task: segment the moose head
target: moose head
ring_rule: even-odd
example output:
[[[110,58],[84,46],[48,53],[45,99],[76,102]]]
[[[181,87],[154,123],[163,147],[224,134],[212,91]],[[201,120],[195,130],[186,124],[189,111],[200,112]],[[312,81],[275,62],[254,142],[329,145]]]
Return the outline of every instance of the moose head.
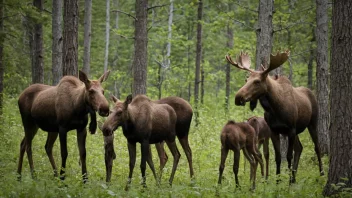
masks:
[[[79,73],[79,79],[85,84],[86,90],[86,95],[85,99],[88,104],[93,110],[98,112],[100,116],[108,116],[109,114],[109,104],[104,95],[104,90],[101,84],[103,82],[108,78],[110,71],[106,71],[98,80],[89,80],[87,76],[84,72],[80,70]]]
[[[277,52],[276,56],[272,54],[270,56],[270,62],[268,67],[266,68],[261,64],[262,69],[261,71],[257,71],[250,69],[251,62],[248,53],[241,52],[237,58],[234,62],[229,55],[226,55],[226,59],[229,63],[238,68],[249,72],[250,74],[246,80],[246,84],[238,91],[235,97],[235,104],[238,106],[244,106],[246,102],[256,100],[261,96],[266,93],[268,89],[268,85],[267,81],[269,72],[277,68],[287,61],[289,54],[288,50],[282,53]]]

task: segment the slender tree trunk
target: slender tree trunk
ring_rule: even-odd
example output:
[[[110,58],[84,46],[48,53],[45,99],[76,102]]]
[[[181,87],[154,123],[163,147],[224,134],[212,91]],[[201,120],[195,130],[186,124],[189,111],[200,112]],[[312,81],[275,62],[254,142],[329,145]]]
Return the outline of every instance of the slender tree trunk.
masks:
[[[118,55],[119,39],[117,34],[114,40],[116,41],[115,46],[115,53],[114,58],[112,64],[114,68],[115,71],[119,70],[118,69],[117,65]],[[120,93],[119,86],[117,86],[118,79],[116,79],[114,83],[115,96],[119,98],[120,98]],[[117,12],[115,12],[115,23],[114,28],[116,32],[119,28],[119,13]],[[119,1],[117,0],[113,0],[113,5],[115,9],[118,9],[119,5]]]
[[[91,35],[91,29],[92,11],[92,0],[85,0],[84,27],[84,46],[83,65],[83,70],[89,77],[90,71],[90,61]]]
[[[195,75],[194,96],[195,110],[195,117],[196,127],[199,123],[198,116],[199,116],[198,111],[199,93],[200,73],[201,65],[202,45],[202,24],[201,22],[203,13],[203,4],[202,0],[198,0],[198,14],[197,21],[198,19],[197,26],[197,37],[196,52],[196,56]]]
[[[148,0],[136,0],[135,8],[136,12],[135,29],[135,45],[134,43],[135,50],[133,62],[133,80],[134,78],[133,85],[133,96],[140,94],[146,94],[147,88],[146,81],[147,83],[147,42],[148,44],[147,21],[148,14],[147,12],[148,4]]]
[[[110,30],[110,0],[106,0],[106,31],[105,44],[105,48],[104,65],[104,72],[106,72],[108,68],[108,63],[109,47]]]
[[[313,45],[313,43],[316,41],[315,36],[315,31],[313,27],[312,30],[313,38],[311,40],[310,45],[309,49],[310,48],[309,58],[308,65],[308,88],[312,90],[313,88],[313,68],[314,54],[314,50],[315,52]]]
[[[62,77],[62,26],[61,28],[62,20],[62,0],[55,0],[54,2],[53,0],[52,15],[52,33],[53,37],[52,42],[52,73],[53,79],[52,84],[56,86]]]
[[[170,0],[169,14],[168,23],[168,31],[167,48],[166,61],[165,66],[166,64],[168,68],[170,65],[171,46],[172,32],[173,16],[173,9],[174,11],[173,4],[173,0]]]
[[[317,64],[316,75],[317,86],[316,90],[319,109],[318,120],[318,124],[317,128],[320,148],[321,154],[329,154],[329,148],[330,142],[328,130],[330,120],[329,103],[329,79],[328,56],[328,10],[327,12],[328,4],[328,0],[316,0],[316,16],[317,20],[316,35],[317,43],[316,60]]]
[[[191,68],[190,70],[191,65],[190,50],[191,50],[190,45],[188,45],[187,50],[187,70],[188,68],[187,74],[188,90],[188,100],[190,103],[191,99],[191,80],[189,79]],[[188,41],[192,40],[191,39],[191,25],[188,19]]]
[[[1,34],[0,39],[0,116],[1,117],[3,113],[3,95],[4,89],[3,91],[4,83],[4,71],[5,67],[3,63],[3,52],[5,36],[4,31],[4,23],[3,25],[4,17],[4,0],[0,0],[0,36]],[[2,119],[0,118],[0,123],[1,122],[2,122]],[[1,123],[0,124],[3,124]]]
[[[43,52],[43,27],[41,22],[34,24],[34,62],[32,70],[32,83],[44,83],[44,70],[43,59],[44,59]],[[43,0],[33,0],[33,4],[37,9],[37,10],[41,15],[43,8]]]
[[[273,7],[273,0],[261,0],[259,1],[259,5],[258,22],[259,26],[256,32],[257,37],[256,56],[256,70],[257,68],[258,70],[261,65],[267,66],[270,58],[270,55],[272,47],[273,25],[272,27]]]
[[[230,88],[231,72],[231,66],[229,62],[228,64],[227,62],[225,71],[226,75],[226,85],[225,106],[226,111],[228,114],[229,106]],[[230,20],[227,25],[227,42],[226,46],[229,50],[233,48],[234,43],[233,34],[233,28],[231,27]],[[229,5],[230,10],[233,7]]]
[[[331,116],[329,133],[330,137],[330,147],[328,180],[323,193],[324,196],[330,196],[337,192],[336,188],[334,188],[331,184],[344,183],[345,185],[340,187],[339,192],[345,188],[352,188],[352,126],[352,104],[351,100],[352,96],[352,68],[350,63],[352,62],[352,38],[352,33],[351,29],[352,25],[352,1],[348,0],[333,0],[332,17],[332,46],[330,72],[331,70],[331,87],[330,108]]]
[[[69,75],[78,76],[78,15],[78,0],[64,0],[64,20],[63,43],[63,75]]]

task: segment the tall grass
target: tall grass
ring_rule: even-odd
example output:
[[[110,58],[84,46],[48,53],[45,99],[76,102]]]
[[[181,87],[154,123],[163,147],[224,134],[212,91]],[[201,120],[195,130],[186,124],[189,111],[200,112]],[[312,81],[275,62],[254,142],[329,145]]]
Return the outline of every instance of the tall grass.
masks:
[[[276,184],[274,153],[270,144],[270,179],[266,181],[260,177],[260,170],[257,174],[257,189],[253,192],[249,191],[250,186],[249,177],[249,163],[241,156],[239,177],[241,188],[235,188],[234,176],[232,171],[233,159],[233,153],[229,154],[225,168],[222,186],[217,186],[218,168],[220,161],[220,144],[219,137],[221,129],[228,119],[233,119],[239,122],[253,115],[247,108],[235,107],[231,102],[229,114],[225,113],[222,103],[219,98],[209,99],[205,103],[210,105],[200,105],[199,109],[200,115],[200,125],[196,128],[193,121],[189,137],[193,154],[193,161],[195,172],[195,178],[192,182],[189,176],[189,172],[187,160],[180,144],[178,144],[181,157],[172,188],[168,184],[168,179],[171,173],[172,163],[172,155],[166,147],[169,160],[164,170],[160,187],[157,186],[148,167],[147,172],[147,182],[148,188],[144,189],[140,184],[141,180],[139,167],[140,161],[140,149],[137,147],[137,159],[131,187],[127,193],[124,189],[128,174],[128,160],[127,142],[120,129],[115,132],[115,151],[117,155],[113,168],[112,183],[105,184],[104,148],[102,134],[99,130],[95,135],[87,135],[87,161],[89,182],[85,184],[82,183],[78,150],[76,140],[76,131],[68,132],[68,149],[69,155],[67,159],[66,174],[66,181],[61,181],[53,176],[52,169],[44,149],[47,133],[39,130],[33,141],[33,157],[36,174],[36,179],[31,178],[27,157],[23,160],[22,181],[17,181],[17,166],[19,155],[19,146],[24,134],[20,116],[17,105],[17,99],[6,97],[4,108],[3,122],[0,135],[0,197],[107,197],[111,196],[122,197],[215,197],[217,190],[220,197],[321,197],[321,193],[326,181],[326,176],[319,176],[318,164],[310,137],[308,132],[301,133],[300,138],[304,147],[299,166],[297,176],[297,183],[289,186],[288,182],[289,174],[286,161],[282,163],[281,183]],[[58,168],[61,167],[59,140],[54,145],[54,155]],[[153,153],[154,163],[158,168],[159,162],[153,145]],[[328,161],[326,157],[323,158],[324,169],[327,174]],[[258,110],[253,114],[262,115],[262,111]]]

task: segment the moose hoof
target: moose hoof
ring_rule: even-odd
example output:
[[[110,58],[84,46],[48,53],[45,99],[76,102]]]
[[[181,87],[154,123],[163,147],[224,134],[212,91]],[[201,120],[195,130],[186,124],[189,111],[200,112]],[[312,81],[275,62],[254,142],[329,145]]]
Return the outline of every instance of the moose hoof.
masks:
[[[289,183],[292,184],[296,183],[296,179],[292,177],[290,177],[290,179]]]

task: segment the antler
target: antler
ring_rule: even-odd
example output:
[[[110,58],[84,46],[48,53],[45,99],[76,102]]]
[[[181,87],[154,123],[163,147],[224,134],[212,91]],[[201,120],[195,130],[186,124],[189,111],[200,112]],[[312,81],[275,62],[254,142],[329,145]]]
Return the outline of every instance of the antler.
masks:
[[[270,54],[270,62],[269,67],[263,72],[267,73],[277,68],[287,61],[288,58],[290,54],[290,52],[291,51],[287,50],[281,53],[278,51],[276,55]]]
[[[231,64],[240,69],[249,71],[250,72],[254,72],[252,71],[254,70],[250,69],[251,61],[249,56],[248,53],[241,52],[239,56],[237,58],[235,63],[229,55],[227,55],[225,56],[226,60]]]

